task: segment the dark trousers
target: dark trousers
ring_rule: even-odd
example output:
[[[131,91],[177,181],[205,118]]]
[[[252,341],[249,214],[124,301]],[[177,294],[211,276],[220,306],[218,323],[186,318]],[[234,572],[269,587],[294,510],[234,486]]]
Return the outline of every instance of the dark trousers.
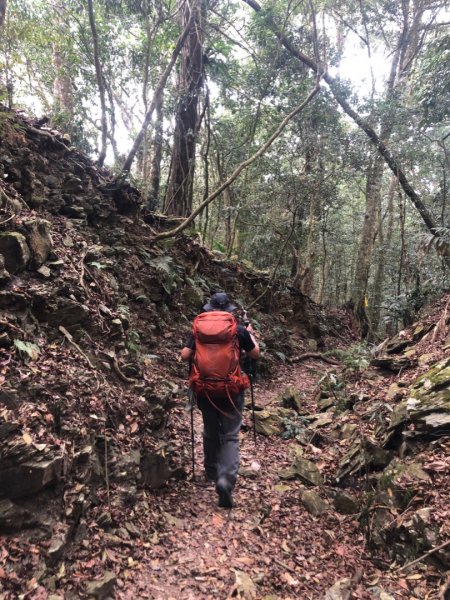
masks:
[[[218,400],[212,399],[217,408],[205,397],[198,397],[198,405],[202,413],[204,426],[203,438],[205,474],[208,478],[215,481],[220,478],[225,478],[230,488],[234,488],[239,468],[239,432],[241,427],[244,402],[244,395],[242,391],[237,398],[233,400],[234,408],[228,399]]]

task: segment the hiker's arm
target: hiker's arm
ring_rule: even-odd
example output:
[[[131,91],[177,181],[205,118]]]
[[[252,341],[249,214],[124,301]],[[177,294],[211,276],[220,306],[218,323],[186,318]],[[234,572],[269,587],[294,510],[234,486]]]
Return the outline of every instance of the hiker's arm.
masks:
[[[193,350],[192,349],[188,347],[184,347],[181,351],[180,358],[181,356],[181,360],[186,362],[190,360],[191,359],[193,354]]]
[[[260,355],[260,350],[259,345],[254,335],[254,330],[250,323],[248,324],[246,328],[254,345],[254,348],[247,352],[247,355],[251,358],[257,359]]]

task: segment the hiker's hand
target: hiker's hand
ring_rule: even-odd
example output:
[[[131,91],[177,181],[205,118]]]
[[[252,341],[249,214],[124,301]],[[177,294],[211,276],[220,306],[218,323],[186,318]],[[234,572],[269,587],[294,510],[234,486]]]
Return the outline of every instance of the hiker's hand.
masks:
[[[256,335],[256,333],[251,324],[252,323],[248,323],[248,325],[246,327],[247,331],[252,334],[255,335]]]

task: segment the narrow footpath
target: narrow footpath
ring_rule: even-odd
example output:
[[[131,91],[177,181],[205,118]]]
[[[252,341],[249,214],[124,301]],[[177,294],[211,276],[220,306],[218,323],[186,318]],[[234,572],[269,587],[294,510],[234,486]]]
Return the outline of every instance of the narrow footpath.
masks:
[[[247,411],[241,439],[241,474],[234,496],[235,508],[229,511],[217,508],[214,486],[204,484],[202,475],[201,420],[197,410],[195,422],[196,464],[196,480],[173,481],[156,493],[146,493],[133,509],[133,523],[138,518],[147,532],[145,539],[137,539],[124,547],[117,539],[117,552],[127,557],[128,566],[119,578],[115,596],[122,599],[151,598],[170,600],[175,599],[226,598],[305,599],[423,598],[439,598],[430,589],[421,588],[422,597],[411,594],[411,582],[385,569],[378,569],[367,550],[357,517],[337,514],[332,505],[322,516],[312,516],[300,501],[300,493],[306,488],[298,479],[282,480],[279,473],[291,463],[292,454],[299,445],[295,440],[285,440],[278,436],[258,437],[255,451],[249,411]],[[316,410],[312,398],[317,381],[330,367],[321,362],[309,361],[284,370],[268,385],[259,383],[255,387],[256,402],[260,406],[272,405],[281,389],[291,384],[304,392],[311,411]],[[303,456],[316,463],[324,476],[326,489],[339,457],[339,444],[327,443],[326,430],[303,450]],[[173,417],[185,444],[186,466],[190,460],[189,435],[189,415],[177,407]],[[350,579],[335,587],[326,595],[336,581]]]

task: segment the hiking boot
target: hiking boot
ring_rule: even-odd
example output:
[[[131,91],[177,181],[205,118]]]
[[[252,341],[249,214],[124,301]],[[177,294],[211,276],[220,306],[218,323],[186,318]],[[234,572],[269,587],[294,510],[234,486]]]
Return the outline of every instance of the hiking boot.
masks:
[[[217,482],[216,487],[216,491],[219,495],[218,504],[219,507],[231,509],[233,507],[233,503],[232,499],[231,490],[229,485],[225,478],[221,477]]]

